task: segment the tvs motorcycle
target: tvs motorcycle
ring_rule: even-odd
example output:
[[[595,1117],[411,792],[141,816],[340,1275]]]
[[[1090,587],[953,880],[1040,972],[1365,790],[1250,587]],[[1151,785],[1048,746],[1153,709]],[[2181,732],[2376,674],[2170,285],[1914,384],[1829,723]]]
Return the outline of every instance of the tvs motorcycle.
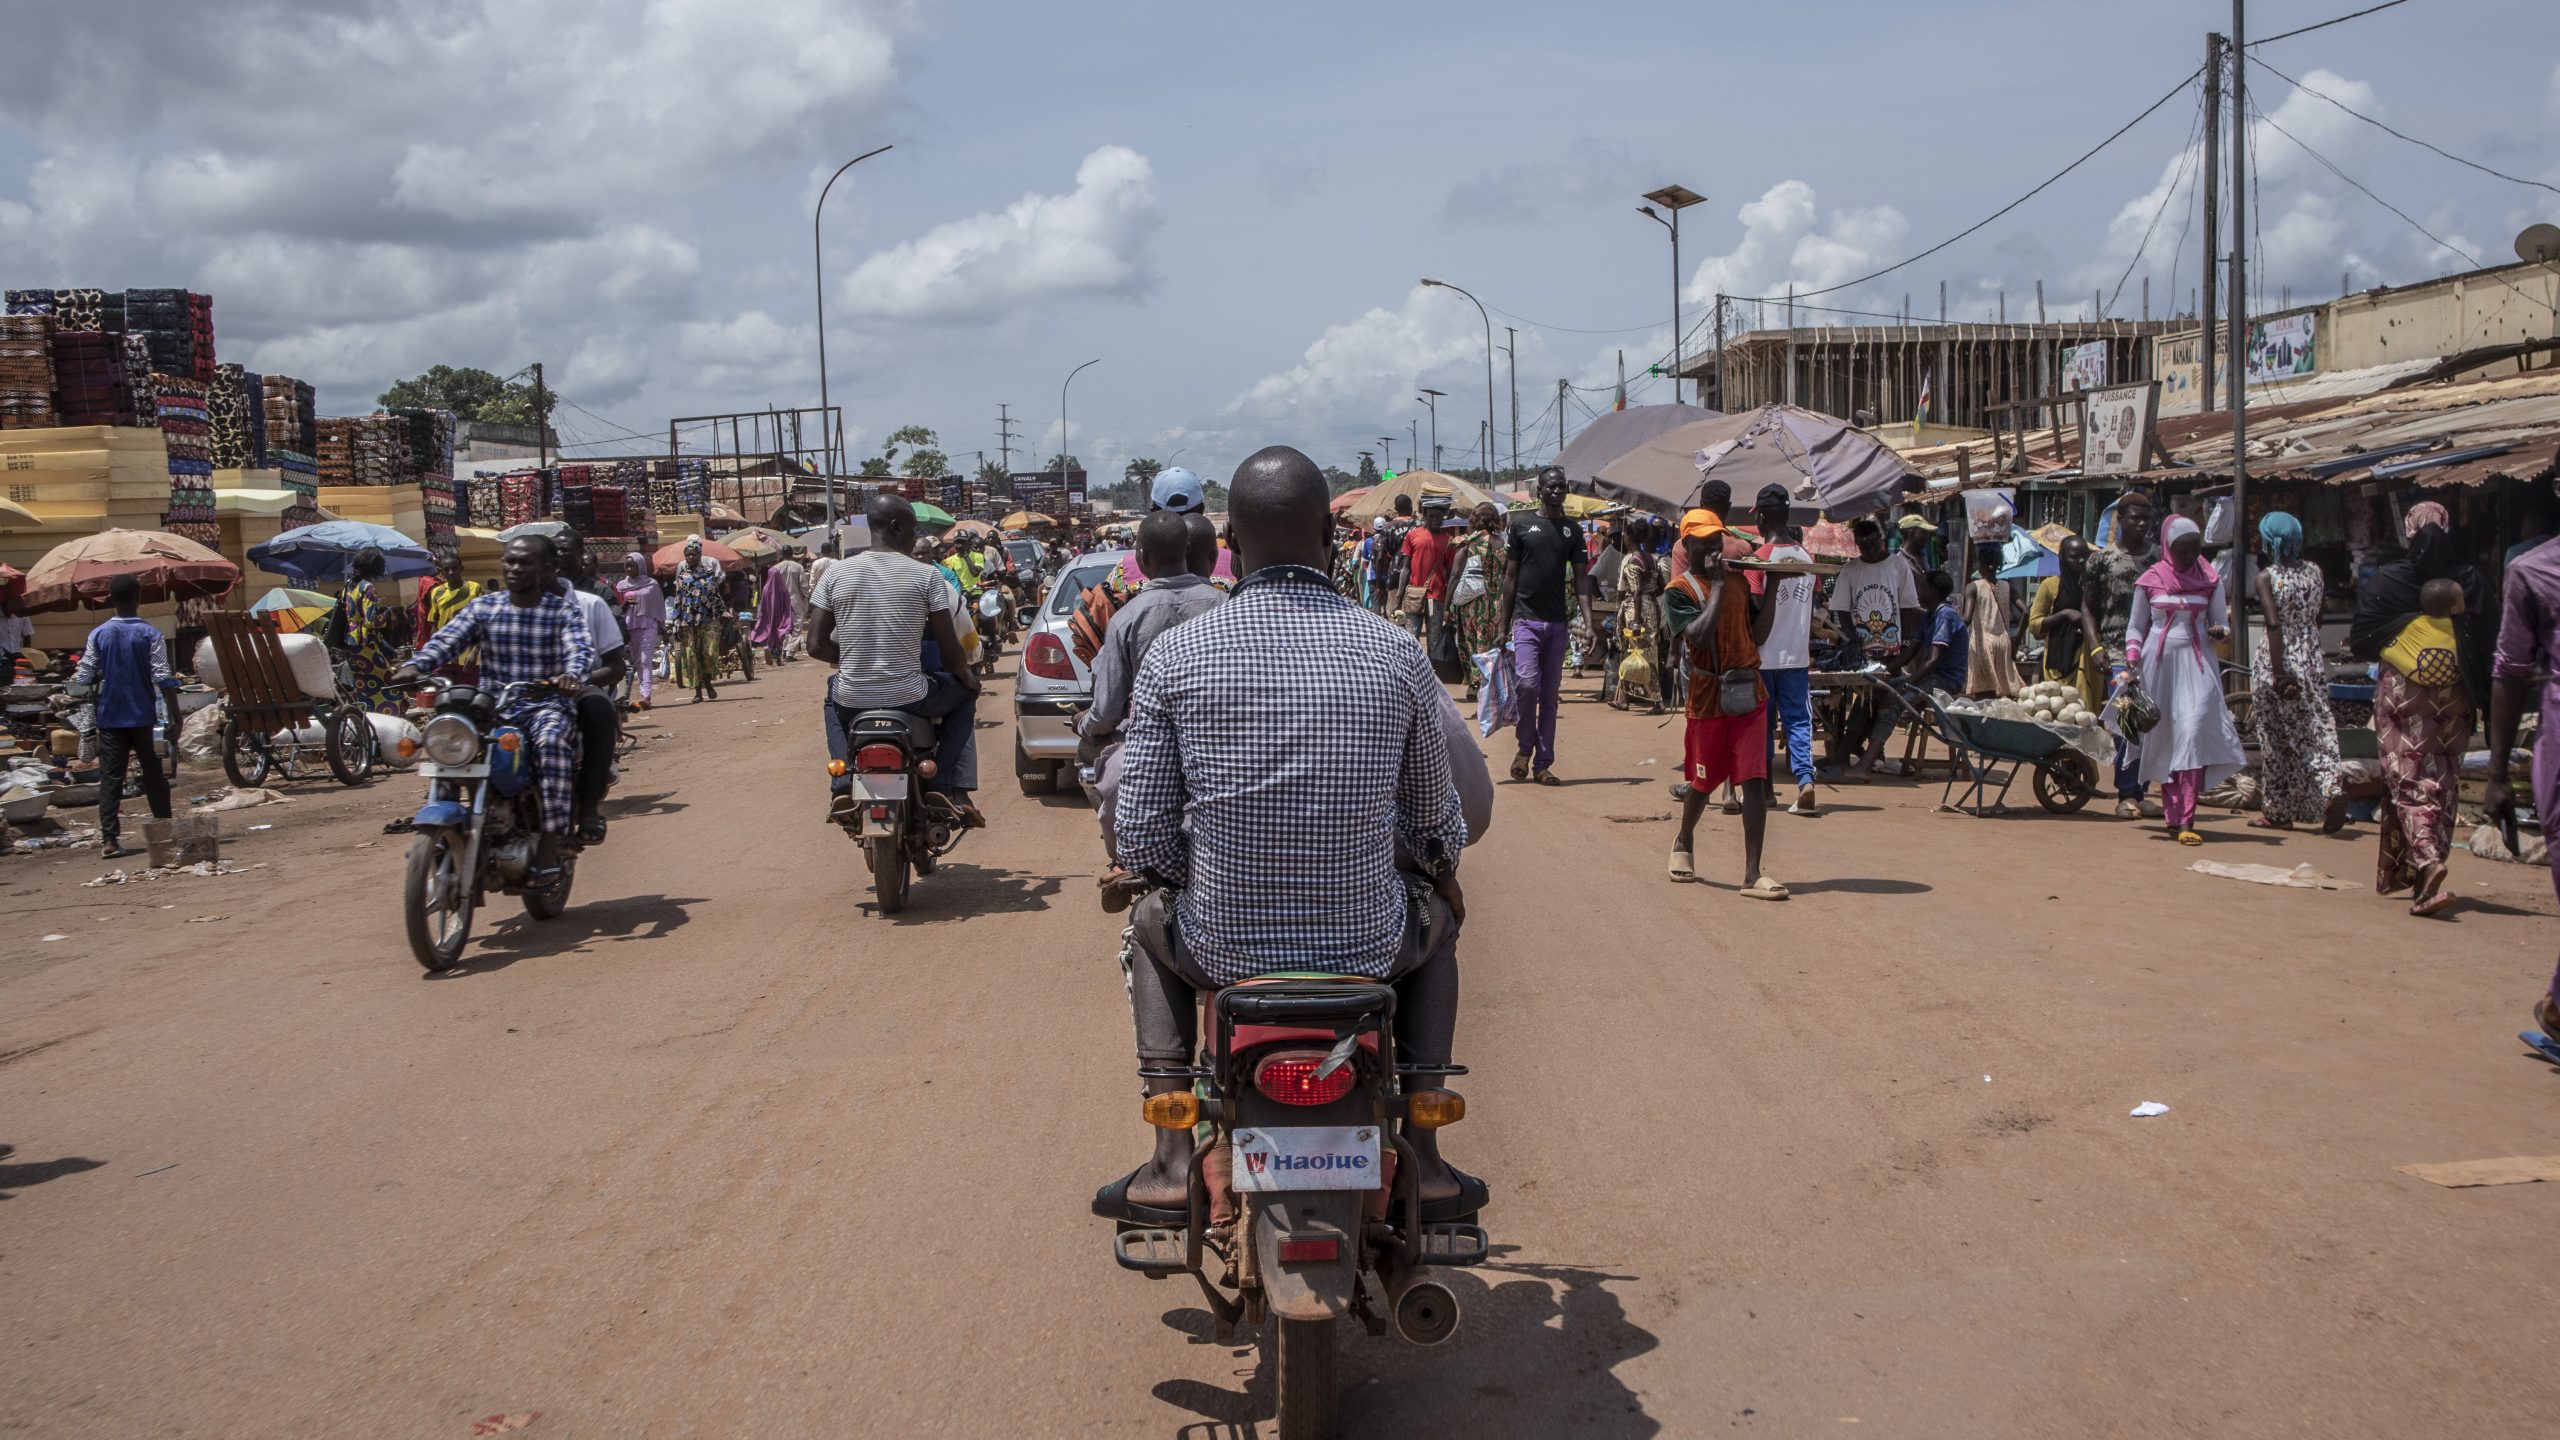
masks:
[[[493,891],[522,898],[525,910],[537,920],[557,918],[568,906],[581,844],[574,832],[562,838],[559,878],[548,886],[530,883],[542,824],[531,737],[505,716],[550,688],[539,682],[516,682],[495,693],[431,676],[416,688],[430,703],[412,716],[421,724],[416,746],[421,757],[417,773],[428,782],[428,798],[412,820],[415,837],[408,852],[403,897],[407,936],[414,956],[428,972],[446,972],[459,966],[477,908]],[[574,722],[566,731],[574,768],[577,731]]]
[[[1331,1433],[1336,1409],[1339,1320],[1355,1317],[1372,1336],[1393,1325],[1407,1342],[1432,1346],[1448,1339],[1460,1320],[1455,1296],[1430,1270],[1482,1263],[1490,1245],[1476,1215],[1447,1213],[1463,1200],[1426,1205],[1419,1197],[1418,1160],[1401,1127],[1436,1129],[1464,1118],[1464,1100],[1439,1084],[1465,1067],[1401,1064],[1393,1046],[1395,994],[1389,985],[1337,976],[1269,976],[1203,996],[1206,1054],[1193,1066],[1143,1068],[1142,1076],[1191,1080],[1193,1088],[1148,1096],[1141,1109],[1150,1125],[1196,1131],[1187,1207],[1121,1221],[1113,1245],[1118,1264],[1156,1279],[1188,1271],[1208,1300],[1218,1343],[1232,1343],[1238,1327],[1273,1322],[1264,1342],[1276,1348],[1277,1433],[1285,1440],[1312,1440]],[[1146,963],[1124,947],[1124,964]]]
[[[830,760],[829,776],[851,779],[850,792],[832,805],[831,818],[864,848],[880,913],[892,917],[905,909],[911,876],[931,874],[938,860],[956,847],[964,828],[962,815],[947,795],[924,787],[937,774],[935,722],[899,709],[857,712],[846,729],[849,760]]]

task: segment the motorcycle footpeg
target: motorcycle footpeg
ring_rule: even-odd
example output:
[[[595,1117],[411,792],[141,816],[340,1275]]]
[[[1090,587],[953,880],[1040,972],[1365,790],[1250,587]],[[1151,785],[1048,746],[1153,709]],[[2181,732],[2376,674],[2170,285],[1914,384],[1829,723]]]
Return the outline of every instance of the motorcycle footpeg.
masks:
[[[1186,1267],[1187,1231],[1180,1229],[1125,1227],[1116,1232],[1113,1243],[1115,1260],[1123,1268],[1160,1278],[1183,1271]]]
[[[1422,1226],[1417,1259],[1425,1266],[1465,1267],[1483,1263],[1489,1256],[1489,1237],[1483,1228],[1474,1224],[1451,1223]]]

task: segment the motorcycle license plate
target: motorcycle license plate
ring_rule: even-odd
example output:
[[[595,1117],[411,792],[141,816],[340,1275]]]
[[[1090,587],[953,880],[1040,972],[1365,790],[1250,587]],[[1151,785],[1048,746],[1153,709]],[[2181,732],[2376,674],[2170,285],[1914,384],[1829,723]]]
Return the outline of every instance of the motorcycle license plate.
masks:
[[[1313,1190],[1365,1190],[1381,1188],[1380,1136],[1376,1126],[1356,1127],[1260,1127],[1236,1130],[1231,1136],[1233,1185],[1237,1191],[1255,1193]]]
[[[902,803],[908,799],[908,777],[902,773],[856,773],[853,777],[853,794],[865,803]]]

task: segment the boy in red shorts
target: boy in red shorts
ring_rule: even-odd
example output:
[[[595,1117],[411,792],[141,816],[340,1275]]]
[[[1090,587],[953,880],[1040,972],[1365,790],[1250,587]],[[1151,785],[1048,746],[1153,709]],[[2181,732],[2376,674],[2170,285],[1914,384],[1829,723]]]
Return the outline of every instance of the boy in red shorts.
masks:
[[[1759,646],[1768,639],[1776,607],[1751,591],[1745,576],[1725,562],[1723,516],[1702,508],[1686,514],[1680,527],[1683,574],[1669,585],[1699,610],[1679,636],[1689,658],[1683,776],[1688,785],[1668,873],[1674,882],[1694,881],[1694,831],[1711,793],[1729,781],[1741,795],[1744,842],[1744,897],[1784,901],[1790,892],[1761,871],[1762,847],[1771,792],[1767,776],[1767,693],[1759,674]],[[1726,676],[1733,676],[1732,697],[1726,696]],[[1747,681],[1749,703],[1740,704]]]

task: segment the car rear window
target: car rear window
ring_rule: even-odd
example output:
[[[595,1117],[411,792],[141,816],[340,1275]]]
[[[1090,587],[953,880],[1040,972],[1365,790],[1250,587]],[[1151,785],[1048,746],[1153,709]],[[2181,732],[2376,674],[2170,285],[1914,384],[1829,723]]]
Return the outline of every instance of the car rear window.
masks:
[[[1121,567],[1116,560],[1106,564],[1079,565],[1068,570],[1053,590],[1048,613],[1059,615],[1071,613],[1085,590],[1103,581]]]

